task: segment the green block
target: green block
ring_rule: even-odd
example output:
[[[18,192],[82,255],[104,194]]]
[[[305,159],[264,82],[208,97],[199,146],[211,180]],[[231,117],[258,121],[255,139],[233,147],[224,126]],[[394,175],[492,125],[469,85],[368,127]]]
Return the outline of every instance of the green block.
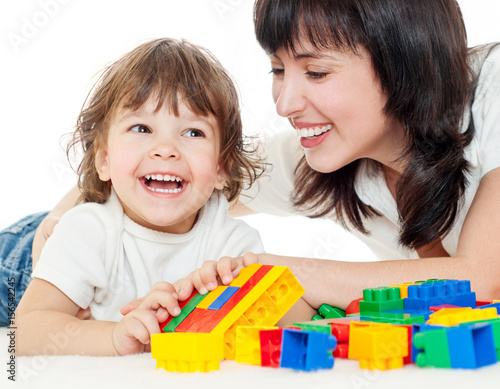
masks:
[[[404,302],[400,295],[400,287],[381,287],[377,288],[367,289],[363,290],[363,299],[359,303],[360,313],[369,312],[378,312],[396,309],[404,309]]]
[[[321,320],[325,318],[321,316],[322,315],[317,314],[316,315],[315,314],[311,320],[312,321]]]
[[[182,308],[181,313],[177,316],[172,318],[172,320],[164,327],[163,332],[175,332],[175,330],[180,324],[196,307],[209,293],[202,295],[198,293],[193,296],[189,302]]]
[[[341,318],[346,316],[346,315],[345,311],[339,308],[333,307],[329,305],[325,304],[322,304],[319,309],[319,313],[322,317],[326,319]]]
[[[447,333],[446,329],[434,330],[426,331],[415,334],[413,341],[414,346],[419,349],[415,361],[418,367],[432,367],[451,368],[451,361],[449,353],[449,349]]]
[[[405,325],[409,325],[415,323],[425,323],[425,317],[418,315],[414,315],[403,313],[376,312],[375,312],[363,312],[361,316],[361,321],[371,321],[388,323],[393,324]]]
[[[307,331],[323,333],[331,334],[331,326],[328,324],[316,324],[309,322],[297,322],[299,323],[294,323],[293,322],[292,327],[300,327],[302,330]]]

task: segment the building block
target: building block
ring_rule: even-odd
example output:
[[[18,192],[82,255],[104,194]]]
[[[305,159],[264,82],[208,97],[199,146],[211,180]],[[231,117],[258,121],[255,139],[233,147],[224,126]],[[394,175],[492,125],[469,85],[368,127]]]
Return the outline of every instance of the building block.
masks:
[[[431,367],[452,368],[447,334],[446,328],[436,328],[435,329],[422,331],[415,334],[413,338],[413,344],[416,350],[415,363],[420,367]]]
[[[175,332],[191,332],[189,333],[203,332],[204,327],[204,323],[210,320],[216,311],[213,310],[203,309],[196,307],[184,320],[175,327]]]
[[[337,340],[337,346],[333,353],[333,357],[337,358],[348,359],[349,341],[349,332],[350,326],[349,322],[340,323],[338,322],[330,322],[331,329],[331,333]]]
[[[300,298],[304,292],[303,288],[287,267],[273,266],[264,276],[257,285],[253,286],[249,292],[243,297],[239,303],[230,310],[226,309],[227,303],[217,312],[224,315],[221,321],[214,327],[212,331],[225,334],[225,353],[226,359],[234,359],[234,343],[236,327],[243,324],[255,326],[274,326],[278,321],[295,303]],[[232,297],[234,298],[248,284],[246,284]]]
[[[281,349],[283,329],[279,328],[280,329],[266,330],[262,330],[259,332],[261,353],[261,366],[270,367],[280,367]]]
[[[227,286],[223,292],[220,295],[207,309],[212,310],[219,310],[239,289],[239,287],[229,286]]]
[[[346,312],[343,310],[339,308],[333,307],[329,305],[325,304],[322,304],[319,309],[318,311],[320,315],[321,316],[326,319],[337,318],[346,317]]]
[[[174,317],[168,322],[166,326],[163,326],[163,332],[174,332],[177,327],[196,307],[208,294],[202,295],[196,292],[189,301],[181,308],[181,312],[178,316]]]
[[[297,370],[311,371],[312,370],[333,368],[334,360],[330,353],[336,348],[336,341],[334,336],[323,333],[302,331],[298,330],[284,329],[282,336],[282,341],[280,366]]]
[[[360,317],[361,321],[368,321],[385,323],[398,324],[403,324],[424,323],[425,321],[424,316],[417,315],[413,315],[406,313],[396,313],[383,311],[381,312],[363,312]]]
[[[378,288],[363,289],[363,299],[359,303],[360,312],[361,316],[365,312],[379,312],[394,309],[404,309],[404,303],[400,296],[400,289],[397,287],[390,288],[386,287],[382,287]]]
[[[353,322],[350,323],[349,347],[349,351],[348,355],[349,359],[359,359],[360,367],[372,370],[376,369],[383,370],[399,368],[403,366],[403,358],[408,355],[408,329],[405,327],[395,326],[385,323]]]
[[[223,358],[223,338],[222,334],[174,333],[176,332],[153,334],[151,338],[151,347],[152,357],[157,360],[157,368],[163,368],[170,372],[196,372],[194,371],[206,372],[219,369],[220,362]]]
[[[235,356],[235,360],[240,363],[247,363],[257,365],[261,365],[261,353],[260,332],[263,330],[271,330],[278,329],[278,327],[247,326],[246,326],[240,326],[236,328]]]
[[[195,289],[190,296],[185,300],[181,302],[179,302],[179,306],[181,309],[181,315],[185,317],[178,319],[177,318],[177,322],[175,326],[171,324],[168,330],[169,331],[165,331],[165,329],[175,317],[174,316],[170,316],[165,322],[159,324],[161,332],[171,332],[171,328],[176,326],[177,325],[187,316],[188,312],[192,311],[191,307],[192,307],[193,303],[190,302],[192,301],[194,297],[198,298],[198,293]],[[191,303],[191,306],[185,309],[186,306]],[[182,311],[184,311],[184,315],[183,313]]]
[[[404,314],[409,315],[412,317],[419,316],[424,318],[424,322],[428,320],[433,311],[429,310],[419,310],[399,309],[396,309],[392,310],[382,311],[385,313],[389,313]]]
[[[431,324],[449,326],[455,326],[460,323],[480,320],[485,319],[493,318],[497,316],[497,312],[496,308],[473,309],[465,307],[463,308],[444,308],[432,314],[426,324]]]
[[[463,323],[460,324],[460,326],[468,325],[483,324],[491,324],[493,333],[494,341],[494,345],[496,352],[497,357],[497,361],[500,361],[500,317],[496,317],[494,318],[488,319],[471,322]]]
[[[319,332],[329,334],[331,334],[331,326],[329,323],[325,323],[320,321],[311,321],[309,322],[302,322],[294,323],[291,325],[295,328],[299,328],[305,331],[315,332]]]
[[[497,359],[496,351],[494,345],[492,325],[488,324],[479,324],[448,328],[447,332],[451,364],[453,368],[465,368],[474,369],[496,363]]]
[[[227,286],[220,285],[215,289],[209,292],[205,298],[198,304],[196,308],[203,309],[208,309],[209,306],[226,290]]]
[[[481,306],[477,307],[480,309],[495,308],[497,310],[497,314],[500,315],[500,303],[492,303],[488,304],[485,304]]]
[[[345,313],[346,311],[346,315],[351,315],[356,314],[360,312],[359,307],[359,302],[364,299],[362,297],[351,301],[351,302],[347,307]]]
[[[447,304],[462,307],[476,307],[476,298],[475,293],[470,291],[470,281],[465,280],[461,281],[453,280],[428,282],[417,285],[412,285],[408,286],[408,297],[404,299],[404,308],[411,310],[428,310],[433,306],[437,306]]]
[[[391,285],[388,287],[396,287],[400,289],[400,297],[403,299],[407,297],[408,297],[408,286],[413,285],[417,285],[417,283],[413,282],[406,282],[406,283],[395,285]]]

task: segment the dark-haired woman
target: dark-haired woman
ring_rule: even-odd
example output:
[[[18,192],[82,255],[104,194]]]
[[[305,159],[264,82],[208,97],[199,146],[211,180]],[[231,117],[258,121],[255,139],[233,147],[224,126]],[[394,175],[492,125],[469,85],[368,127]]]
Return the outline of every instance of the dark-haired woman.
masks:
[[[255,3],[254,18],[257,39],[269,56],[274,77],[273,94],[278,114],[290,120],[290,130],[266,141],[264,150],[274,167],[269,178],[263,178],[247,192],[253,200],[238,208],[240,214],[247,211],[286,215],[298,214],[332,219],[341,223],[366,242],[381,261],[375,262],[351,262],[285,257],[268,254],[248,255],[247,261],[290,266],[306,289],[305,300],[313,309],[324,303],[344,307],[353,299],[361,296],[362,289],[430,278],[469,279],[479,299],[500,299],[500,74],[500,47],[492,45],[468,49],[465,29],[460,10],[455,0],[336,0],[324,1],[302,0],[259,0]],[[192,278],[198,290],[213,281],[216,270],[228,282],[232,277],[229,270],[241,263],[241,259],[224,258],[218,264],[208,263]]]

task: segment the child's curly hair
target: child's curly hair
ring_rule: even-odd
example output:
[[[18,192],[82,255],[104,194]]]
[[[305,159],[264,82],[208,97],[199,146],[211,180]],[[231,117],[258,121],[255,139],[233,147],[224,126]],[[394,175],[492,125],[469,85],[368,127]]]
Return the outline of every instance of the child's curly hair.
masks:
[[[95,165],[96,152],[101,148],[105,147],[110,121],[119,109],[137,110],[149,99],[156,101],[158,110],[166,104],[176,116],[179,115],[179,98],[183,101],[193,113],[205,117],[212,115],[217,119],[221,133],[220,158],[227,177],[223,193],[229,201],[237,198],[244,186],[252,184],[264,172],[264,164],[253,150],[249,150],[242,131],[238,93],[230,76],[217,59],[207,50],[183,40],[164,38],[143,43],[104,69],[88,96],[78,118],[75,132],[67,148],[68,157],[72,149],[81,143],[84,153],[83,158],[77,170],[79,177],[78,185],[81,192],[80,201],[103,203],[109,198],[112,183],[100,181]]]

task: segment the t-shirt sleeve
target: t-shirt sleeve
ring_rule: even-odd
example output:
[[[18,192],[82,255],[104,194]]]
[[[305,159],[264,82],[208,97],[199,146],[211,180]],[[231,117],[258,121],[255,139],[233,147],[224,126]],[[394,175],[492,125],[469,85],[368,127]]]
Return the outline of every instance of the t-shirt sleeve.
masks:
[[[33,277],[48,281],[59,289],[76,304],[85,309],[95,297],[96,288],[106,288],[108,284],[108,270],[103,259],[109,250],[105,243],[107,238],[111,238],[108,232],[113,230],[110,226],[106,226],[106,219],[102,218],[104,210],[97,204],[84,204],[73,209],[63,216],[54,229],[53,233],[45,245],[38,263],[33,273]],[[112,223],[109,219],[107,223]]]
[[[476,131],[476,135],[478,159],[481,166],[481,175],[483,176],[492,170],[500,166],[500,44],[490,52],[481,69],[477,88],[475,93],[474,102],[472,106],[472,115]]]
[[[257,180],[250,188],[243,191],[239,198],[242,203],[254,211],[266,213],[279,216],[289,216],[297,214],[292,205],[290,198],[294,185],[294,175],[295,169],[303,154],[298,138],[292,130],[279,133],[264,140],[259,147],[259,153],[265,160],[269,164],[264,175]]]

